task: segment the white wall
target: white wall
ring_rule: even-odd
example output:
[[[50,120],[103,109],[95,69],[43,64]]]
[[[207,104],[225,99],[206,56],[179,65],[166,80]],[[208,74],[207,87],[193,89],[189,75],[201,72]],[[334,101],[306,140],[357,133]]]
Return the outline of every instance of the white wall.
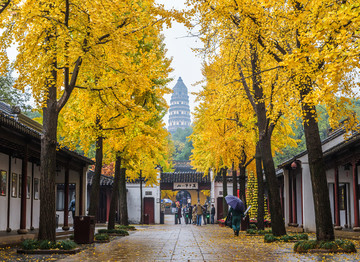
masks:
[[[304,217],[303,225],[305,232],[309,232],[309,231],[313,232],[316,230],[315,219],[315,215],[313,197],[312,187],[311,180],[310,171],[308,163],[308,156],[306,155],[298,159],[302,162],[301,166],[302,168],[302,172],[303,194],[303,219]]]
[[[10,207],[11,205],[10,212],[10,228],[13,230],[17,230],[20,228],[20,224],[21,204],[21,199],[19,196],[19,190],[21,190],[19,187],[19,176],[22,172],[22,160],[17,158],[11,158],[11,173],[16,173],[17,175],[17,197],[15,198],[10,196]]]
[[[78,202],[80,198],[79,195],[80,191],[80,173],[71,169],[69,171],[69,184],[75,184],[76,200],[76,205],[75,215],[78,216],[80,212],[79,211],[79,204]],[[64,184],[65,182],[65,168],[61,167],[60,172],[57,172],[56,177],[56,184]],[[59,225],[63,225],[64,223],[64,211],[56,211],[56,214],[59,215]],[[73,224],[73,220],[71,211],[70,213],[69,211],[68,222],[69,225]],[[83,200],[85,200],[87,187],[83,184]],[[84,175],[83,183],[85,181],[86,184],[86,177],[85,170],[81,175]],[[83,205],[84,209],[86,205],[86,201]],[[72,195],[71,197],[70,195],[69,202],[70,203]],[[64,208],[68,208],[68,205],[67,207],[65,206]]]
[[[126,183],[127,193],[128,216],[130,223],[136,224],[140,223],[141,210],[140,193],[140,184],[130,183]],[[150,197],[154,198],[154,216],[155,224],[160,224],[160,186],[156,186],[152,187],[143,185],[142,192],[143,198]],[[146,192],[151,192],[151,195],[146,195]]]

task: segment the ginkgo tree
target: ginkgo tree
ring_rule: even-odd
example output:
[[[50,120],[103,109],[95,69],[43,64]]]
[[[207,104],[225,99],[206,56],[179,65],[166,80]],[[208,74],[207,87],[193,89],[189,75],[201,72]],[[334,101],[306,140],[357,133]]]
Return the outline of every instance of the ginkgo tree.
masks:
[[[43,131],[41,151],[41,192],[39,239],[55,240],[55,180],[54,176],[56,165],[56,135],[58,115],[70,97],[78,81],[87,70],[88,66],[97,66],[102,69],[125,63],[123,59],[125,53],[135,48],[137,40],[128,36],[138,34],[158,23],[170,23],[173,12],[168,12],[150,0],[146,0],[135,3],[131,1],[113,1],[109,0],[99,1],[68,0],[26,1],[14,0],[1,14],[1,22],[2,34],[0,39],[1,45],[0,60],[3,73],[9,61],[6,50],[14,41],[18,43],[18,54],[13,65],[19,76],[15,85],[19,89],[23,90],[26,86],[30,86],[36,102],[43,108]],[[121,71],[121,67],[115,67],[111,69]],[[6,6],[7,2],[2,7]]]
[[[241,47],[249,48],[248,61],[252,57],[251,66],[254,70],[249,74],[243,74],[242,67],[237,68],[240,75],[237,80],[245,83],[247,77],[252,78],[254,83],[261,86],[263,81],[276,75],[267,76],[266,72],[282,70],[280,76],[284,79],[288,79],[280,90],[280,93],[288,94],[288,102],[279,101],[279,105],[295,106],[300,105],[294,114],[302,113],[312,182],[316,224],[317,240],[331,240],[335,238],[332,225],[328,190],[317,123],[316,106],[320,100],[325,104],[330,114],[330,122],[335,128],[341,118],[347,119],[346,123],[348,128],[355,125],[355,118],[349,111],[349,107],[345,105],[350,103],[350,98],[354,96],[352,89],[355,83],[354,78],[358,72],[354,69],[359,65],[359,40],[358,33],[360,5],[355,1],[277,1],[261,0],[256,2],[246,1],[188,1],[194,5],[193,12],[199,14],[201,28],[200,35],[208,47],[221,46],[226,47],[227,42],[239,43]],[[260,55],[267,55],[268,66],[263,68],[259,59]],[[242,55],[244,48],[239,48],[235,54]],[[209,57],[213,57],[218,52],[213,52]],[[266,162],[263,167],[266,171]]]

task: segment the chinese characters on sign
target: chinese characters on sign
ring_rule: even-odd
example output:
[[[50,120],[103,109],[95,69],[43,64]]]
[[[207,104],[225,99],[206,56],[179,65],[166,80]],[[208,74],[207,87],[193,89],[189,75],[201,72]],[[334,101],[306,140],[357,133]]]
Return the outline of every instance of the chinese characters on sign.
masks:
[[[174,183],[174,190],[190,189],[198,189],[198,183]]]

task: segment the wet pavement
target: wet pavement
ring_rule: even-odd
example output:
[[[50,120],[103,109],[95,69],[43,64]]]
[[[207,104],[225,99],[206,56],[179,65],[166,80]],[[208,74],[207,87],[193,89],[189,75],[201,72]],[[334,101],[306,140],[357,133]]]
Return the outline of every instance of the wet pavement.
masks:
[[[130,236],[117,239],[109,243],[98,246],[84,251],[80,253],[66,258],[60,261],[360,261],[360,254],[322,254],[302,255],[294,253],[292,250],[294,243],[273,243],[269,244],[263,243],[263,236],[247,236],[243,232],[236,238],[230,228],[219,227],[218,225],[208,225],[199,227],[194,225],[173,225],[172,216],[166,221],[172,224],[150,226],[131,233]],[[360,245],[360,241],[354,241],[359,249]]]
[[[360,261],[360,254],[297,254],[292,251],[294,243],[274,243],[268,244],[263,242],[263,236],[246,236],[244,232],[240,232],[238,237],[234,236],[230,228],[219,227],[219,225],[204,225],[200,227],[193,225],[174,225],[173,216],[166,216],[166,225],[137,226],[138,230],[131,232],[129,236],[123,237],[117,237],[109,243],[101,244],[83,245],[84,250],[76,255],[66,256],[45,256],[39,257],[19,255],[12,250],[1,250],[0,255],[0,261],[102,261]],[[360,241],[353,240],[359,252],[360,250]],[[314,233],[309,236],[314,239]]]

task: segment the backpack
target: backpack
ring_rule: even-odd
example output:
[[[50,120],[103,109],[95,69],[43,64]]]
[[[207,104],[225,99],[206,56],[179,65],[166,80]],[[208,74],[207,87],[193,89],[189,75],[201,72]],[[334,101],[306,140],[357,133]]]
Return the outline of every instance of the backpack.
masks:
[[[232,213],[229,213],[226,218],[225,222],[225,226],[232,227]]]

